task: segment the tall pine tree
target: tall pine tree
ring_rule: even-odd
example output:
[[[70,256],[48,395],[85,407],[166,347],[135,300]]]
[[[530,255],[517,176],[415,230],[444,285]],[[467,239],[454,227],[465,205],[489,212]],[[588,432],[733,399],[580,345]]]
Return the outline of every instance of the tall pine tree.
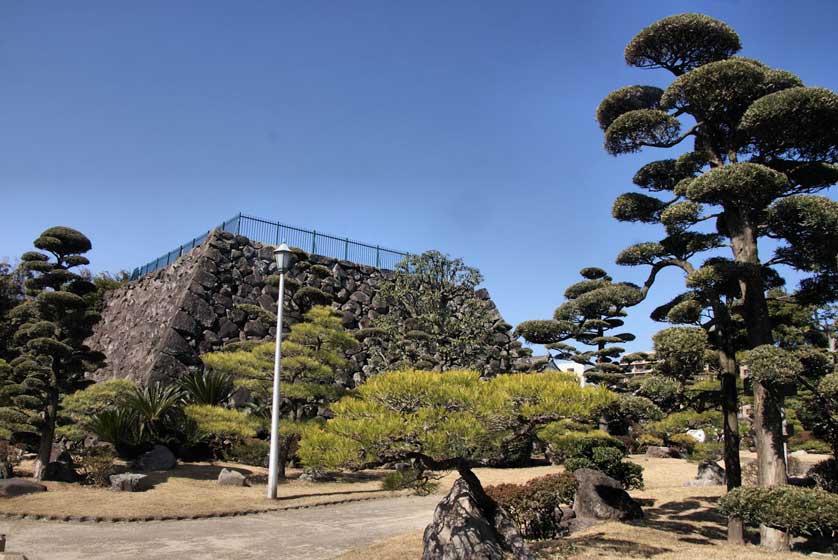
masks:
[[[93,308],[91,295],[96,288],[76,272],[77,267],[90,264],[84,254],[92,248],[89,239],[72,228],[54,227],[46,230],[35,240],[34,246],[41,251],[26,252],[21,258],[21,266],[29,276],[25,282],[25,299],[7,315],[15,329],[13,351],[16,355],[7,366],[0,368],[0,385],[10,407],[27,416],[28,423],[40,437],[35,476],[39,479],[44,478],[51,454],[60,397],[86,386],[85,373],[101,366],[105,356],[86,347],[84,342],[92,333],[92,328],[100,316]]]

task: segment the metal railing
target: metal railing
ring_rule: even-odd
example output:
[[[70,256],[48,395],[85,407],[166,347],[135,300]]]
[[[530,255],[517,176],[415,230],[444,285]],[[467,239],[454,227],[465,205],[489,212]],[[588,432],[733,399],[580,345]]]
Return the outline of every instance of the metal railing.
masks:
[[[246,215],[240,213],[219,225],[219,229],[263,243],[277,245],[283,241],[292,246],[312,254],[340,259],[384,269],[392,269],[408,255],[407,253],[355,241],[348,238],[334,236],[313,230],[303,229],[273,221]],[[183,244],[171,251],[133,270],[131,280],[137,279],[167,266],[203,243],[212,230],[207,232]]]

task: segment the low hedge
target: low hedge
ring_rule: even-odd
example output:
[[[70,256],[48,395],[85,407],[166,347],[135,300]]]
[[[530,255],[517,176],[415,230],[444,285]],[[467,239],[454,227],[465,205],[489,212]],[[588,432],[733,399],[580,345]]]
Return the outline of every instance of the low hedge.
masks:
[[[785,485],[769,487],[739,487],[720,498],[719,508],[723,514],[732,517],[739,517],[751,524],[762,524],[789,532],[793,534],[810,536],[829,535],[838,528],[838,495],[814,488],[804,488]]]
[[[576,479],[568,472],[543,476],[531,480],[524,484],[502,484],[486,487],[485,492],[508,512],[526,539],[542,539],[555,537],[561,532],[560,519],[556,514],[560,504],[572,504],[576,489]]]

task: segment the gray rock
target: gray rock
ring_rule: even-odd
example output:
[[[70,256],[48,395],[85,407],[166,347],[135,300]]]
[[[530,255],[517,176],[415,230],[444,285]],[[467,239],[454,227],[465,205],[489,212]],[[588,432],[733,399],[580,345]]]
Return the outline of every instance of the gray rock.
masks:
[[[643,517],[642,507],[622,488],[619,482],[599,471],[591,469],[578,469],[573,474],[577,481],[577,490],[574,500],[573,509],[578,519],[616,520],[621,521],[635,519]]]
[[[725,470],[714,461],[710,460],[703,460],[698,466],[698,470],[696,478],[685,483],[685,486],[713,486],[724,485],[726,482]]]
[[[240,487],[245,486],[250,486],[246,476],[234,470],[223,468],[219,474],[218,479],[218,484],[224,486],[236,486]]]
[[[433,520],[424,531],[423,540],[423,560],[499,560],[509,558],[519,560],[527,560],[532,558],[524,543],[523,536],[502,507],[489,508],[484,505],[464,479],[460,478],[454,484],[450,492],[436,507]]]
[[[659,446],[648,446],[646,452],[646,456],[656,458],[680,458],[680,455],[677,450],[669,447]]]
[[[136,473],[124,473],[122,474],[110,475],[111,490],[123,492],[137,492],[147,490],[149,487],[147,476],[148,475]]]
[[[10,478],[8,479],[0,480],[0,497],[13,497],[27,494],[47,491],[46,486],[29,480],[18,478]]]
[[[226,339],[233,338],[238,336],[239,329],[237,325],[225,317],[219,318],[218,335],[221,339]]]
[[[261,338],[267,335],[267,328],[263,325],[261,321],[257,320],[249,320],[245,325],[243,329],[244,334],[249,337],[257,338]]]
[[[145,453],[137,460],[136,464],[141,470],[146,471],[168,470],[174,468],[176,464],[176,459],[173,453],[167,447],[160,445],[155,445],[151,450]]]

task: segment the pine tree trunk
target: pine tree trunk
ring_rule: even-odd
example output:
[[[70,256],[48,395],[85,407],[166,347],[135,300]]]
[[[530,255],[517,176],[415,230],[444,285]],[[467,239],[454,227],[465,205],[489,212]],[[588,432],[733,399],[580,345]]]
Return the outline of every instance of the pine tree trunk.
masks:
[[[720,350],[719,355],[723,370],[721,380],[723,425],[724,435],[724,456],[727,490],[730,491],[741,486],[740,441],[738,418],[738,398],[736,384],[736,362],[734,358],[724,351]],[[728,541],[732,544],[744,544],[743,521],[739,518],[731,517],[728,521]]]
[[[41,437],[39,445],[38,454],[34,470],[34,478],[37,480],[45,480],[47,465],[49,464],[52,453],[52,448],[54,439],[56,418],[58,406],[58,395],[51,393],[49,397],[49,403],[44,412],[44,425],[41,431]]]
[[[738,208],[725,208],[726,225],[731,241],[735,261],[752,266],[741,274],[739,281],[742,294],[742,311],[745,321],[749,348],[773,343],[767,303],[764,291],[764,283],[759,269],[760,263],[758,255],[756,228]],[[754,382],[754,428],[758,459],[758,478],[760,487],[786,484],[787,480],[783,441],[782,410],[782,396],[773,394],[764,386]],[[785,532],[765,526],[760,526],[761,545],[772,550],[780,551],[789,549],[789,537]]]

